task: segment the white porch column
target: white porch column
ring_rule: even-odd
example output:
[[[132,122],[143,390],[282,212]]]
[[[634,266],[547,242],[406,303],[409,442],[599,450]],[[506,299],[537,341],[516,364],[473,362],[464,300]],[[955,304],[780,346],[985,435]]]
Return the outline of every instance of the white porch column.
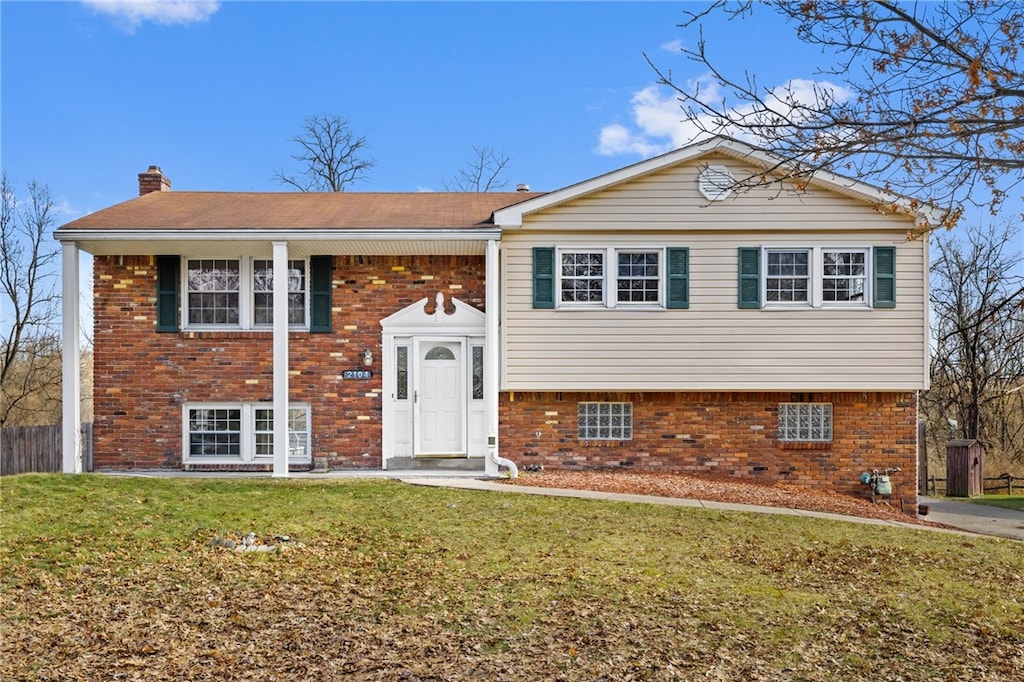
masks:
[[[81,434],[81,360],[79,334],[80,295],[79,282],[79,249],[77,243],[65,241],[62,245],[62,460],[63,473],[81,473],[83,468]]]
[[[487,243],[485,273],[485,308],[486,312],[485,335],[484,382],[486,399],[487,454],[484,472],[489,476],[497,476],[499,472],[498,458],[500,457],[498,445],[499,405],[499,372],[500,354],[499,321],[500,302],[499,257],[498,239],[489,239]]]
[[[274,423],[273,434],[274,452],[272,477],[288,477],[288,450],[289,443],[288,432],[289,362],[288,339],[288,242],[273,242],[273,395]]]

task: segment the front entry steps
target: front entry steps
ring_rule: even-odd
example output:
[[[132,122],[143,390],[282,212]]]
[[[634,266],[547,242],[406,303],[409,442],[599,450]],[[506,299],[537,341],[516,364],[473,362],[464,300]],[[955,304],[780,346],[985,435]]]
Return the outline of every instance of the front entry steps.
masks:
[[[485,463],[483,458],[469,458],[461,457],[457,458],[443,457],[393,457],[387,460],[387,470],[427,471],[462,471],[483,473],[485,469]]]

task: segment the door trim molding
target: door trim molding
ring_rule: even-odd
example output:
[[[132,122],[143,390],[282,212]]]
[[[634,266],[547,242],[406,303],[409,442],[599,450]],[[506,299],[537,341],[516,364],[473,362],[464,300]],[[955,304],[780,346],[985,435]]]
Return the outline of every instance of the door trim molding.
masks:
[[[487,314],[453,297],[449,298],[446,312],[444,295],[439,292],[434,299],[424,298],[382,319],[381,374],[382,428],[382,469],[388,469],[388,460],[394,457],[412,457],[428,459],[434,455],[416,455],[415,433],[409,433],[408,452],[400,451],[405,445],[397,442],[402,431],[398,420],[414,418],[407,412],[416,412],[415,405],[402,406],[396,395],[396,348],[402,345],[409,346],[409,401],[413,400],[413,374],[416,370],[417,344],[432,341],[459,341],[462,345],[463,380],[467,385],[462,387],[463,419],[463,447],[466,453],[458,456],[471,459],[476,457],[469,432],[471,393],[467,388],[471,374],[471,349],[474,344],[485,345]],[[474,448],[482,451],[483,447]]]

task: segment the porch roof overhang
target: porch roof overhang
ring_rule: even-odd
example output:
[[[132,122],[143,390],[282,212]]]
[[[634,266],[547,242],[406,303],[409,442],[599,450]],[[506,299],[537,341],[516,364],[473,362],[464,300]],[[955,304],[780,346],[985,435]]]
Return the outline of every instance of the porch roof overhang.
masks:
[[[107,230],[62,228],[53,235],[59,242],[75,242],[80,249],[94,255],[139,255],[178,254],[196,256],[222,256],[226,254],[246,256],[270,256],[273,242],[288,242],[290,255],[301,257],[317,254],[383,256],[422,255],[486,255],[486,242],[501,239],[501,227],[480,227],[447,229],[434,227],[425,229],[407,228],[270,230],[237,228],[229,229],[113,229]]]

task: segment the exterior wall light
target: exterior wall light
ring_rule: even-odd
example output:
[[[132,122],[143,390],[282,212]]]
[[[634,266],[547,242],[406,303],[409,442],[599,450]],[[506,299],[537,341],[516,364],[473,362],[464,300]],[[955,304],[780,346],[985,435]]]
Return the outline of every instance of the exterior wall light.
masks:
[[[366,366],[371,366],[373,361],[373,356],[372,352],[370,348],[365,348],[363,355],[363,364]]]

